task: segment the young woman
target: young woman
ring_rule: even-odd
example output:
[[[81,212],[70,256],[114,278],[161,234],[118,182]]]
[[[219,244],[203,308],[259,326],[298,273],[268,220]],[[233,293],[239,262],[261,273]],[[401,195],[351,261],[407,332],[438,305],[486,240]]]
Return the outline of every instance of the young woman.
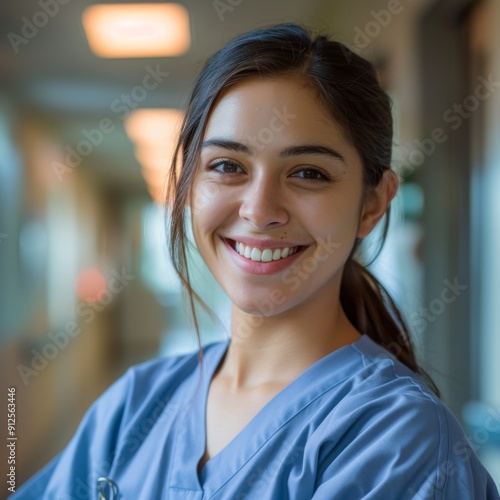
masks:
[[[237,37],[209,59],[197,80],[189,103],[171,171],[170,251],[193,306],[196,295],[191,287],[187,257],[187,230],[190,216],[196,246],[211,272],[232,301],[231,332],[227,340],[203,346],[198,353],[154,360],[131,369],[93,404],[67,448],[22,488],[14,498],[97,498],[150,499],[429,499],[499,499],[497,489],[477,457],[459,424],[434,393],[417,363],[407,329],[396,307],[377,280],[354,257],[355,250],[387,212],[399,184],[391,168],[392,122],[389,98],[380,87],[371,65],[344,46],[321,36],[313,38],[301,27],[287,23]]]

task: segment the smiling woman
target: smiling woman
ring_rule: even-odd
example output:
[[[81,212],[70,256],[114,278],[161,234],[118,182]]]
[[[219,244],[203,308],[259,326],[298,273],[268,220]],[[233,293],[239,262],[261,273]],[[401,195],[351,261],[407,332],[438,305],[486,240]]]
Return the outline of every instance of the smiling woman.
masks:
[[[418,365],[405,322],[384,288],[355,257],[358,246],[383,217],[387,226],[389,206],[397,190],[397,177],[391,169],[392,121],[389,98],[381,88],[371,64],[325,36],[312,37],[301,26],[285,24],[241,35],[209,59],[195,84],[173,160],[169,185],[171,193],[170,253],[188,295],[197,329],[194,301],[199,300],[190,283],[186,228],[190,217],[197,250],[232,302],[230,335],[226,340],[205,345],[196,353],[151,361],[132,368],[94,403],[68,447],[22,488],[14,498],[93,498],[97,487],[100,498],[245,499],[409,499],[414,498],[499,499],[498,492],[451,412],[441,402],[432,383]]]

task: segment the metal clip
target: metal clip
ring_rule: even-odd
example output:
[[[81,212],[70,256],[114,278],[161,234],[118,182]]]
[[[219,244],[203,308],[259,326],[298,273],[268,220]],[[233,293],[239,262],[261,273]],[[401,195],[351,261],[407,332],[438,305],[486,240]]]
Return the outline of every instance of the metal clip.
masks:
[[[110,479],[105,477],[101,477],[97,479],[98,500],[117,500],[119,491],[117,485]]]

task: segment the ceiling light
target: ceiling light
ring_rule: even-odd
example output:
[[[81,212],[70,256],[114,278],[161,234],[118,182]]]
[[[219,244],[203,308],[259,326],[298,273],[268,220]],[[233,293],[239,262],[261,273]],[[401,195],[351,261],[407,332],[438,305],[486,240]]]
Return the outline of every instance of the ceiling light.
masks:
[[[142,173],[148,187],[149,192],[154,201],[160,204],[165,203],[166,184],[175,148],[179,135],[183,112],[175,109],[139,109],[131,112],[125,121],[124,126],[127,134],[135,145],[135,155],[142,168]]]
[[[138,109],[131,112],[125,121],[124,125],[128,136],[136,143],[145,143],[149,144],[156,143],[163,143],[167,140],[177,140],[180,129],[183,114],[181,110],[175,109]]]
[[[178,56],[183,54],[190,48],[190,39],[189,16],[187,10],[182,5],[173,3],[159,4],[103,4],[90,6],[82,13],[82,22],[90,48],[97,56],[105,58],[121,58]]]

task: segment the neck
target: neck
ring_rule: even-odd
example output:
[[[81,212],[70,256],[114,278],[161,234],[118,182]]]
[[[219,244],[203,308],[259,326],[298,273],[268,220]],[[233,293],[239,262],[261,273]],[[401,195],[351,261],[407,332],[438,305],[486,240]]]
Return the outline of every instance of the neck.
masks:
[[[312,364],[328,354],[359,339],[360,334],[348,320],[340,304],[338,293],[336,301],[328,292],[321,295],[330,299],[330,304],[314,298],[288,310],[269,316],[247,314],[233,305],[231,320],[231,340],[228,350],[218,371],[230,389],[235,390],[246,389],[273,384],[288,384]]]

